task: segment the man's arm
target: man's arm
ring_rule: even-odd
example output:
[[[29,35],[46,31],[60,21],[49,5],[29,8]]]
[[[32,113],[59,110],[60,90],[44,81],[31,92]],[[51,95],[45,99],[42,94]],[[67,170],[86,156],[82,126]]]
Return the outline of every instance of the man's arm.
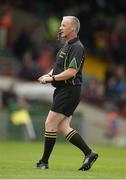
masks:
[[[69,79],[75,76],[77,72],[77,70],[73,68],[68,68],[68,69],[64,71],[59,74],[51,76],[47,75],[49,76],[42,76],[37,80],[41,81],[39,82],[43,84],[49,83],[55,80],[56,81],[68,80]]]
[[[77,70],[73,68],[68,68],[68,69],[60,73],[61,74],[54,75],[54,77],[56,81],[67,80],[75,76],[77,72]]]

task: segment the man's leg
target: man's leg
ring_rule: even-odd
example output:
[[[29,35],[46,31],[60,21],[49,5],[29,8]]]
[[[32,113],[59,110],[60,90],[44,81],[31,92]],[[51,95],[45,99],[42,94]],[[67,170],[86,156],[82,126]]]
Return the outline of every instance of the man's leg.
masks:
[[[70,125],[70,124],[72,117],[67,117],[61,122],[60,123],[58,127],[58,130],[63,133],[63,136],[64,134],[66,140],[67,140],[77,147],[84,153],[85,157],[82,167],[78,170],[86,170],[90,169],[92,164],[94,163],[98,156],[98,154],[92,152],[92,151],[84,141],[81,136],[77,133],[77,131],[71,128]]]
[[[45,125],[45,135],[44,150],[42,157],[37,164],[36,163],[37,168],[46,169],[48,168],[48,161],[54,146],[56,141],[56,136],[58,124],[63,120],[65,116],[62,114],[51,111],[50,111],[46,120]]]
[[[86,155],[90,154],[91,152],[91,150],[87,145],[82,138],[78,133],[77,131],[70,127],[70,123],[72,118],[72,116],[68,117],[67,117],[62,121],[60,122],[59,127],[58,126],[60,132],[62,132],[65,137],[66,140],[71,142],[71,143],[77,147]]]

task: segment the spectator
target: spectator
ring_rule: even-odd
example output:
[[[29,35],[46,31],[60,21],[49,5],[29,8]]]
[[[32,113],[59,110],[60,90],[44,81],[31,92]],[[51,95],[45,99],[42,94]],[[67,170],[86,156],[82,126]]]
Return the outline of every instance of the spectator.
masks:
[[[32,81],[36,81],[40,75],[44,74],[44,70],[41,68],[36,64],[35,63],[32,59],[32,54],[30,52],[26,52],[23,57],[23,64],[18,74],[19,78],[23,79],[21,80]]]
[[[33,46],[33,43],[30,37],[30,29],[29,29],[25,27],[24,26],[21,30],[21,31],[18,37],[14,43],[13,45],[13,49],[14,53],[20,61],[21,59],[22,61],[22,59],[24,55],[27,51],[31,51]]]
[[[115,105],[109,104],[108,108],[108,112],[106,118],[107,122],[106,135],[105,133],[106,138],[108,138],[112,145],[112,141],[114,140],[116,144],[119,144],[118,139],[119,141],[120,131],[120,127],[119,123],[120,119],[119,115],[117,113],[117,108],[115,107],[113,106]]]
[[[0,9],[1,13],[0,11],[0,49],[2,49],[6,48],[9,44],[9,40],[10,40],[9,38],[10,30],[12,27],[12,10],[13,10],[11,6],[11,4],[10,6],[7,2],[7,4],[3,4],[3,5]]]
[[[52,68],[54,58],[54,54],[52,50],[47,48],[42,52],[41,53],[39,57],[37,62],[38,66],[40,66],[43,70],[44,68],[45,73],[50,71]]]
[[[16,93],[15,88],[15,84],[11,84],[11,85],[8,90],[4,91],[3,91],[2,95],[2,99],[3,103],[2,101],[4,108],[5,108],[9,111],[10,119],[13,123],[15,125],[19,125],[24,124],[26,128],[25,130],[26,130],[30,139],[33,140],[37,137],[36,136],[32,122],[31,117],[28,110],[29,105],[27,101],[27,100],[22,97],[19,97]]]

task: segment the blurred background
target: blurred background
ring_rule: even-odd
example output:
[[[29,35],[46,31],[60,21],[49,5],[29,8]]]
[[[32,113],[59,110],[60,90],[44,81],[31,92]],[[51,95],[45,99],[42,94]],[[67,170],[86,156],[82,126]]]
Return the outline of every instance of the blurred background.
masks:
[[[53,88],[49,85],[41,85],[37,82],[37,78],[51,70],[55,61],[55,56],[61,45],[57,40],[57,32],[63,15],[74,15],[79,18],[81,25],[79,36],[85,47],[86,53],[86,59],[83,71],[83,87],[82,91],[81,102],[76,111],[72,121],[73,125],[89,143],[96,144],[101,144],[122,146],[126,146],[126,0],[62,0],[64,1],[52,0],[48,1],[44,0],[0,0],[0,140],[12,140],[35,141],[40,141],[44,130],[44,122],[51,105],[52,100]],[[59,135],[58,140],[62,142],[63,138]]]

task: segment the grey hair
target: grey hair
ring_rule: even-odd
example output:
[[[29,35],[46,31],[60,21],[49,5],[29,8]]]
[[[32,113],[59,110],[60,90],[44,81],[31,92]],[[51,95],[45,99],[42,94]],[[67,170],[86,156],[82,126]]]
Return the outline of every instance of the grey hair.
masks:
[[[78,18],[74,16],[64,16],[63,19],[66,18],[71,19],[74,27],[75,32],[77,32],[78,33],[80,29],[80,22]]]

